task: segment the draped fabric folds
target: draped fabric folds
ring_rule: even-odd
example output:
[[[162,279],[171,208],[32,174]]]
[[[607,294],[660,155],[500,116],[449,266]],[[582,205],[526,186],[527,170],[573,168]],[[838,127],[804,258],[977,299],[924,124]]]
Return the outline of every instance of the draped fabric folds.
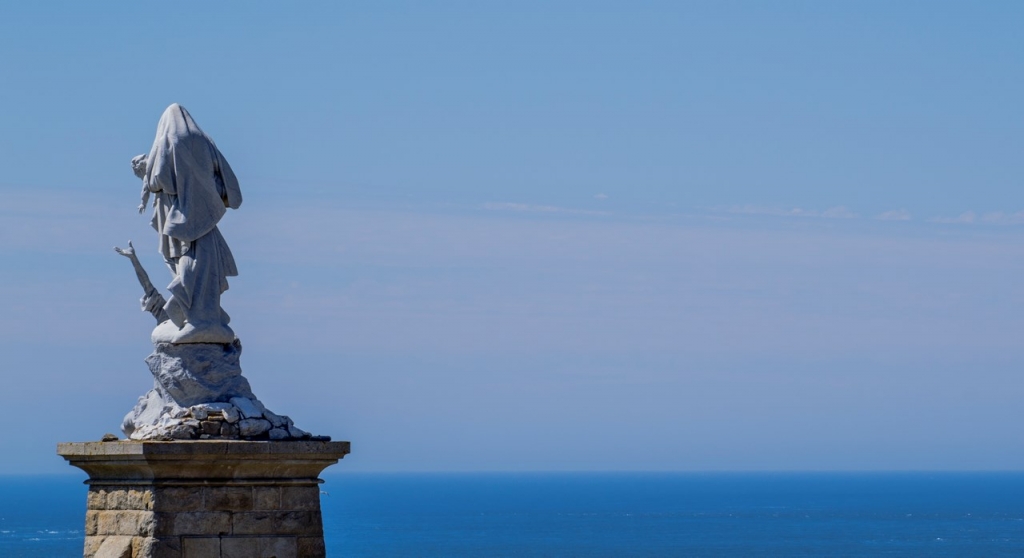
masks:
[[[143,203],[151,192],[156,194],[152,225],[159,234],[159,250],[174,275],[170,286],[171,296],[164,307],[173,323],[180,329],[187,323],[196,328],[226,326],[228,317],[220,308],[220,295],[228,288],[227,277],[237,275],[237,269],[231,251],[216,226],[228,208],[237,209],[242,201],[239,183],[228,163],[214,143],[196,124],[186,109],[173,103],[163,114],[159,122],[156,137],[146,160],[146,172],[143,179]]]

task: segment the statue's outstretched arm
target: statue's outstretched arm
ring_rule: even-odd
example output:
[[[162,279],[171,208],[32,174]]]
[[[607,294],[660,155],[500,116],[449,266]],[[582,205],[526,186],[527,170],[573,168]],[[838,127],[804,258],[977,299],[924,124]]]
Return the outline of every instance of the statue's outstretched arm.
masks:
[[[128,248],[124,248],[114,247],[114,250],[119,254],[129,258],[133,264],[139,283],[144,288],[145,293],[141,301],[142,309],[152,314],[159,324],[169,319],[164,308],[166,302],[163,296],[153,285],[135,253],[132,243],[129,240]]]

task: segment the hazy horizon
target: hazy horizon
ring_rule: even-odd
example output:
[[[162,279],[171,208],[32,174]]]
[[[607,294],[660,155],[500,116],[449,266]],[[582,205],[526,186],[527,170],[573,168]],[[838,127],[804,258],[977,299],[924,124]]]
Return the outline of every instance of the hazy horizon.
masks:
[[[755,2],[330,4],[223,3],[198,9],[66,3],[0,6],[0,70],[6,79],[0,148],[0,353],[3,361],[0,406],[12,420],[0,433],[0,474],[71,472],[54,450],[60,441],[96,440],[112,431],[153,381],[145,365],[153,319],[138,308],[139,289],[129,264],[111,250],[131,239],[158,288],[169,282],[148,217],[136,214],[139,188],[128,161],[149,149],[160,113],[172,101],[183,104],[220,148],[240,178],[244,203],[220,223],[240,270],[222,300],[244,347],[241,366],[260,400],[304,429],[353,443],[338,471],[511,471],[1024,470],[1024,445],[1018,443],[1024,358],[1024,195],[1024,121],[1020,4]]]

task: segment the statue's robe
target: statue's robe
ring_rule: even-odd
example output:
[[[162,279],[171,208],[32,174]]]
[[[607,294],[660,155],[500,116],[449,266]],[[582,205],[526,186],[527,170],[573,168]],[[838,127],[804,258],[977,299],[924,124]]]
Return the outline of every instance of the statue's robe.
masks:
[[[147,158],[147,169],[143,184],[145,191],[156,193],[152,225],[159,234],[159,250],[174,276],[169,288],[171,295],[164,307],[170,320],[180,329],[190,324],[190,330],[207,330],[220,329],[230,332],[227,327],[228,317],[220,307],[220,296],[228,287],[227,277],[237,275],[237,269],[229,247],[217,228],[217,224],[228,208],[236,209],[241,205],[242,198],[238,182],[231,168],[212,140],[201,130],[183,107],[173,104],[165,110],[160,120],[154,144]]]

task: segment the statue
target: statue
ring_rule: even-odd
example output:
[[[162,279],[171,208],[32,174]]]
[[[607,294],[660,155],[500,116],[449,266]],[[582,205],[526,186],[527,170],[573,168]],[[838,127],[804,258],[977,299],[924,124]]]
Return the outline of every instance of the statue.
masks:
[[[270,412],[253,394],[240,369],[241,344],[228,324],[229,318],[220,305],[221,294],[228,288],[227,277],[238,276],[234,258],[217,225],[228,208],[237,209],[242,201],[238,180],[212,139],[201,130],[184,107],[174,103],[163,112],[150,153],[132,158],[132,170],[142,181],[140,213],[145,211],[150,195],[154,195],[152,225],[158,234],[158,249],[173,276],[166,299],[155,287],[137,257],[132,243],[115,251],[130,259],[143,290],[142,309],[152,314],[158,323],[151,336],[155,351],[146,360],[154,379],[154,388],[142,397],[124,420],[122,430],[132,439],[268,439],[273,440],[322,439],[295,427],[290,418]]]
[[[186,109],[173,103],[163,114],[158,125],[156,137],[149,154],[136,156],[132,161],[134,173],[143,180],[140,213],[144,211],[151,193],[155,195],[152,225],[158,234],[159,250],[174,277],[168,288],[172,295],[161,304],[166,317],[152,333],[153,342],[188,343],[231,343],[235,335],[228,325],[229,317],[220,306],[220,296],[228,288],[227,277],[238,275],[232,253],[216,225],[228,208],[237,209],[242,201],[239,184],[231,168],[213,141],[196,124]],[[143,298],[143,308],[157,307],[158,299]]]

